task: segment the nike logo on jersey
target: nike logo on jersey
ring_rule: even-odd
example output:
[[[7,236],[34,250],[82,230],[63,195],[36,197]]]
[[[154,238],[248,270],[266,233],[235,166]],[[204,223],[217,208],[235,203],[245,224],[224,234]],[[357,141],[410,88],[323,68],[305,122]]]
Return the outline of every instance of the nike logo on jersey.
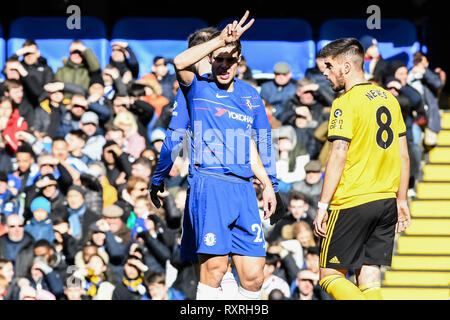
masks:
[[[225,98],[230,97],[226,95],[224,96],[219,95],[219,93],[216,93],[216,98]]]

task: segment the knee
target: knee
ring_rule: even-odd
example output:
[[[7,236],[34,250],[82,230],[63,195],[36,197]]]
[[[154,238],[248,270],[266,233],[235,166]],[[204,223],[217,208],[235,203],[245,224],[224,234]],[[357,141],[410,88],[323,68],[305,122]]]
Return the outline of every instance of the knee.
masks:
[[[251,291],[259,291],[261,288],[263,284],[264,280],[264,274],[261,270],[261,272],[257,272],[253,273],[250,275],[244,275],[244,277],[240,277],[240,285],[245,289]]]
[[[207,265],[201,267],[200,276],[200,282],[201,282],[213,287],[217,287],[219,286],[222,279],[227,270],[227,266],[225,265],[213,264],[205,264]]]

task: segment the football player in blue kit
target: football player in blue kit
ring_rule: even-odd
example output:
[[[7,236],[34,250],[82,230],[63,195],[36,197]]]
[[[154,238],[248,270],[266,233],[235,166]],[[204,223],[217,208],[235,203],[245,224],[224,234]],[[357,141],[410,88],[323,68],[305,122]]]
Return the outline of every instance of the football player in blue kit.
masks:
[[[181,248],[182,256],[193,260],[192,254],[197,254],[200,262],[200,279],[197,290],[197,299],[215,299],[218,295],[218,287],[227,268],[228,257],[231,256],[240,280],[238,299],[259,299],[265,259],[265,245],[256,197],[252,182],[254,175],[262,182],[265,214],[265,220],[275,211],[276,201],[272,184],[276,186],[270,127],[263,103],[257,91],[248,84],[235,78],[241,54],[240,36],[254,23],[253,19],[243,26],[248,17],[248,10],[239,22],[235,21],[208,41],[192,47],[178,55],[174,60],[178,80],[187,104],[189,130],[191,134],[191,149],[189,183],[189,193],[183,225],[183,232]],[[158,169],[152,181],[152,190],[156,186],[161,186],[164,171],[170,170],[171,163],[165,158],[174,156],[165,154],[158,165]],[[192,66],[206,57],[211,61],[212,73],[201,76],[195,73]],[[179,141],[182,131],[177,131],[175,140]],[[177,106],[174,106],[174,115],[179,116]],[[271,179],[267,176],[266,167],[270,173]]]

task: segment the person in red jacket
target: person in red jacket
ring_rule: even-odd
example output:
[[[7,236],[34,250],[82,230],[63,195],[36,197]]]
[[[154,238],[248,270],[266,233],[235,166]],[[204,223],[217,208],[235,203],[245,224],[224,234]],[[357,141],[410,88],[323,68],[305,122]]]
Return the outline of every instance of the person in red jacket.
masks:
[[[13,109],[13,104],[11,98],[3,96],[4,97],[0,97],[0,130],[5,142],[11,148],[14,153],[17,151],[18,145],[18,140],[16,137],[16,133],[20,131],[28,130],[28,125],[24,118],[20,116],[18,108]]]

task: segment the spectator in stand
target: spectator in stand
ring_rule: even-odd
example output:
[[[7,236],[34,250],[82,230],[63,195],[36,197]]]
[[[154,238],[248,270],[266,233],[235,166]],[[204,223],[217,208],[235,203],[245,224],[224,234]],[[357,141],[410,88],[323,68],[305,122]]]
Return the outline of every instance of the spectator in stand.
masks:
[[[157,128],[153,130],[151,134],[150,139],[152,147],[158,154],[160,153],[163,146],[164,141],[165,137],[165,133],[161,128]]]
[[[6,220],[6,225],[7,234],[0,237],[0,258],[12,261],[14,265],[14,271],[17,278],[25,277],[30,266],[34,255],[33,250],[34,239],[24,228],[24,221],[22,217],[17,214],[10,214]]]
[[[163,91],[162,87],[157,80],[149,77],[147,78],[143,78],[134,82],[144,86],[145,93],[144,100],[152,106],[155,110],[157,116],[160,117],[162,111],[165,106],[169,104],[169,99],[162,95]]]
[[[127,86],[123,82],[120,76],[120,72],[117,68],[110,64],[103,69],[101,75],[102,79],[104,88],[103,97],[106,101],[112,101],[118,96],[122,96],[126,95],[127,90]]]
[[[35,108],[33,127],[38,133],[36,134],[42,137],[46,135],[54,138],[57,134],[58,126],[65,111],[68,100],[64,98],[64,83],[60,82],[53,82],[45,85],[44,88],[48,94],[48,98],[42,101],[36,109]]]
[[[440,91],[444,84],[439,73],[432,71],[429,67],[429,62],[426,56],[420,52],[414,54],[414,65],[408,76],[408,83],[418,91],[421,95],[427,111],[427,128],[436,134],[441,130],[441,119],[439,111],[439,107],[438,96]],[[425,136],[425,145],[427,142]]]
[[[0,224],[4,224],[6,219],[9,214],[14,213],[18,214],[20,209],[20,204],[19,200],[17,196],[17,190],[9,186],[8,181],[8,176],[5,171],[0,171]]]
[[[332,89],[330,83],[323,74],[323,70],[324,70],[326,66],[325,67],[324,59],[318,56],[316,56],[315,60],[316,64],[315,67],[307,69],[305,73],[305,78],[309,79],[314,83],[319,85],[321,89],[328,93],[329,96],[334,98],[336,94],[335,93]]]
[[[55,76],[55,80],[67,83],[72,83],[77,84],[88,90],[91,75],[96,72],[100,71],[101,67],[99,62],[91,49],[85,47],[81,40],[74,40],[71,44],[69,50],[70,55],[68,59],[63,59],[64,66],[59,68],[56,72]],[[65,92],[65,97],[70,98],[71,94]]]
[[[80,122],[81,118],[85,112],[89,109],[89,106],[87,100],[83,95],[76,94],[72,96],[70,103],[66,106],[66,110],[62,115],[60,123],[57,131],[59,136],[64,136],[72,130],[80,129]]]
[[[289,213],[285,216],[277,223],[267,239],[268,243],[269,242],[275,241],[283,239],[282,235],[282,231],[283,227],[287,225],[291,225],[296,222],[303,221],[307,222],[311,227],[314,219],[314,211],[312,207],[308,204],[308,200],[306,195],[300,192],[294,191],[289,192]]]
[[[152,71],[161,86],[162,90],[161,95],[168,99],[169,101],[174,98],[172,90],[173,83],[176,79],[176,75],[169,72],[167,65],[168,63],[172,63],[172,60],[163,58],[162,56],[156,56],[153,60]]]
[[[19,142],[16,135],[17,132],[26,130],[28,128],[28,124],[22,116],[21,116],[18,108],[14,108],[14,103],[10,97],[1,96],[0,99],[0,131],[2,136],[6,143],[7,148],[13,153],[17,152]]]
[[[304,269],[299,272],[295,282],[296,286],[290,298],[292,300],[332,300],[332,298],[320,288],[317,284],[319,279],[318,275],[306,269]]]
[[[30,209],[33,215],[30,220],[26,223],[25,227],[25,231],[29,233],[34,239],[36,241],[43,239],[47,240],[51,243],[54,239],[53,228],[53,224],[50,218],[51,210],[50,202],[46,198],[42,197],[36,197],[31,203]]]
[[[81,250],[76,253],[75,258],[75,265],[80,269],[84,268],[88,261],[90,256],[94,254],[99,254],[107,264],[107,268],[108,278],[113,279],[119,279],[123,264],[123,261],[126,254],[126,247],[121,243],[119,243],[113,233],[109,229],[109,227],[106,221],[100,219],[94,224],[90,226],[90,231],[86,239],[87,240]]]
[[[30,286],[36,290],[40,290],[42,289],[48,291],[54,295],[56,299],[61,298],[64,293],[64,289],[62,281],[57,274],[48,264],[45,258],[40,256],[38,256],[33,259],[33,261],[29,270],[29,274],[26,278],[29,280]]]
[[[106,169],[106,176],[110,184],[117,189],[118,193],[120,190],[119,186],[123,185],[131,175],[131,164],[128,159],[128,155],[120,148],[118,144],[108,139],[103,148],[103,153],[102,160],[105,165]]]
[[[147,148],[150,145],[148,139],[148,126],[151,121],[155,118],[155,111],[154,107],[145,101],[145,86],[137,83],[133,83],[129,91],[130,93],[130,102],[129,111],[135,115],[136,121],[138,125],[138,133],[146,139],[146,144]],[[163,109],[161,116],[164,117],[170,117],[171,113],[168,115],[167,109],[170,107],[167,104]],[[156,128],[157,124],[162,119],[158,118],[155,123]]]
[[[305,178],[306,172],[305,174],[304,168],[305,164],[310,161],[310,157],[302,143],[298,141],[295,129],[291,126],[283,126],[277,129],[276,133],[278,133],[278,143],[274,142],[274,148],[279,151],[278,158],[276,163],[277,171],[277,177],[280,183],[280,189],[285,192],[289,191],[291,183],[299,181]],[[289,186],[285,190],[281,189],[283,182]]]
[[[315,128],[324,121],[328,120],[324,113],[324,107],[331,106],[332,102],[334,99],[334,95],[330,93],[322,86],[313,82],[311,79],[305,77],[297,81],[296,91],[289,99],[284,107],[284,111],[277,117],[283,124],[292,123],[293,118],[295,118],[296,110],[297,106],[307,106],[310,112],[313,120],[315,120]]]
[[[53,81],[54,77],[53,70],[47,64],[47,60],[39,54],[40,52],[36,43],[33,39],[28,39],[23,42],[22,48],[18,49],[13,56],[15,58],[20,59],[20,57],[24,57],[21,62],[24,67],[31,76],[35,77],[41,87],[48,83]]]
[[[132,175],[140,177],[146,180],[146,181],[149,186],[150,187],[152,172],[152,164],[151,160],[141,156],[132,164]]]
[[[305,106],[297,106],[295,109],[295,116],[291,124],[294,128],[297,136],[297,141],[301,141],[305,147],[310,159],[317,159],[321,151],[322,147],[322,143],[315,138],[315,131],[318,125],[317,121],[313,119],[312,115],[309,108]]]
[[[262,99],[267,103],[272,105],[275,109],[274,117],[278,117],[284,110],[284,108],[288,100],[295,94],[296,90],[295,80],[292,79],[292,74],[290,70],[290,67],[287,63],[281,62],[274,65],[274,72],[275,76],[273,80],[266,82],[261,85],[261,90],[260,94]]]
[[[87,261],[83,269],[77,271],[77,274],[81,274],[84,278],[84,289],[88,298],[92,300],[111,300],[115,288],[114,284],[116,279],[110,276],[114,274],[112,274],[107,272],[107,264],[103,257],[96,252],[88,257]]]
[[[108,229],[114,234],[116,241],[127,247],[131,240],[131,231],[126,225],[126,219],[130,216],[130,212],[125,212],[122,208],[115,204],[103,209],[103,215],[101,220],[107,223],[107,227],[102,221],[102,226],[98,228],[108,231]]]
[[[20,179],[21,183],[20,185],[19,194],[25,191],[25,189],[33,184],[37,176],[40,174],[38,166],[35,162],[35,155],[30,145],[24,144],[18,147],[16,154],[17,170],[13,174]]]
[[[61,191],[57,179],[53,176],[54,175],[50,173],[40,176],[35,185],[36,188],[33,193],[31,192],[26,195],[26,203],[31,203],[34,198],[39,196],[44,197],[50,202],[51,210],[54,213],[58,208],[65,208],[67,204],[65,195]],[[53,218],[57,216],[53,214],[50,217],[53,222]]]
[[[68,150],[71,158],[76,158],[87,166],[94,161],[94,160],[87,155],[88,154],[83,153],[83,150],[86,145],[88,138],[87,134],[81,129],[72,130],[64,137],[67,142],[68,146]],[[84,170],[85,171],[87,167],[83,166]]]
[[[137,176],[131,176],[126,182],[126,187],[118,193],[118,200],[115,204],[121,208],[122,208],[125,214],[122,218],[124,223],[127,223],[129,217],[131,213],[134,209],[135,202],[138,197],[143,196],[148,196],[148,182],[144,178]]]
[[[251,68],[247,65],[247,62],[243,55],[242,57],[241,55],[241,59],[238,65],[238,71],[237,78],[247,82],[252,85],[256,87],[257,83],[253,76]]]
[[[95,112],[91,111],[86,111],[82,116],[80,120],[80,127],[83,132],[87,135],[87,140],[85,145],[81,151],[91,159],[96,161],[101,159],[102,149],[106,141],[105,137],[101,134],[98,133],[99,125],[99,117]]]
[[[364,35],[366,36],[361,37],[360,41],[363,46],[365,51],[364,62],[364,67],[365,75],[367,80],[376,79],[381,86],[385,85],[386,81],[389,71],[389,63],[383,59],[380,53],[378,48],[378,44],[377,40],[373,37],[369,35]]]
[[[51,151],[54,158],[58,159],[60,165],[64,167],[70,174],[73,180],[73,184],[80,184],[80,173],[86,171],[87,167],[85,163],[76,157],[70,155],[68,142],[62,137],[57,136],[53,140],[52,147]],[[65,193],[67,189],[64,189]]]
[[[112,300],[139,300],[146,294],[147,290],[144,284],[145,273],[148,271],[148,267],[143,263],[142,258],[136,255],[129,255],[126,259],[123,268],[123,275],[118,282],[115,289],[113,293]]]
[[[133,51],[127,42],[115,41],[117,42],[112,43],[112,50],[110,60],[110,64],[119,70],[122,81],[127,84],[134,79],[137,79],[139,72],[139,64],[137,59]]]
[[[0,276],[4,276],[5,284],[3,289],[0,284],[0,300],[18,300],[19,296],[20,289],[17,283],[17,277],[15,277],[13,262],[6,259],[0,258]],[[2,293],[1,289],[5,290]]]
[[[54,245],[55,255],[59,261],[64,261],[67,266],[74,265],[75,261],[75,256],[78,250],[79,243],[69,232],[69,223],[67,217],[58,217],[53,220],[53,228],[55,239]],[[70,270],[65,270],[67,277]],[[63,280],[66,277],[62,277]]]
[[[141,300],[185,300],[185,295],[180,291],[172,287],[168,287],[166,284],[165,274],[161,273],[153,272],[149,272],[146,276],[144,280],[145,285],[147,289],[147,294],[142,297]]]
[[[132,211],[127,221],[127,226],[131,231],[131,238],[134,239],[137,234],[143,231],[149,231],[146,227],[146,220],[152,209],[149,198],[146,196],[139,196],[136,200]]]
[[[138,126],[135,118],[133,114],[128,111],[124,111],[117,115],[116,116],[113,123],[116,127],[117,126],[122,129],[125,135],[125,140],[124,144],[125,152],[131,155],[135,159],[139,158],[141,153],[146,147],[145,138],[138,133]]]
[[[34,115],[34,107],[24,95],[23,84],[18,80],[12,79],[8,79],[4,81],[4,96],[11,98],[13,106],[13,110],[18,110],[20,116],[24,118],[29,127],[33,127]]]
[[[305,169],[306,175],[305,179],[298,182],[293,183],[291,189],[294,191],[299,191],[306,195],[309,199],[309,204],[315,207],[320,198],[323,183],[322,174],[322,167],[321,163],[317,160],[312,160],[305,165]]]
[[[71,231],[72,236],[79,241],[85,238],[89,230],[89,226],[100,218],[100,215],[87,206],[85,202],[85,191],[81,186],[74,185],[69,188],[67,193],[68,215],[68,220]]]
[[[290,240],[289,239],[292,239],[297,241],[301,248],[301,252],[298,252],[296,249],[292,250],[289,246],[289,250],[299,254],[294,256],[296,262],[300,269],[304,267],[304,264],[309,248],[316,247],[318,243],[310,226],[306,221],[299,221],[292,224],[283,227],[282,232],[283,238]],[[280,243],[287,248],[288,242],[284,241]],[[300,258],[300,254],[303,256]],[[294,243],[292,241],[291,245]]]
[[[262,300],[268,300],[269,295],[273,289],[280,289],[286,299],[290,297],[290,291],[289,284],[282,278],[274,274],[275,270],[280,267],[280,257],[276,254],[271,253],[267,253],[265,265],[264,270],[264,281],[261,290],[262,290],[261,295]]]
[[[34,247],[34,257],[43,257],[48,265],[56,274],[58,278],[62,280],[67,277],[67,267],[68,267],[67,263],[63,260],[58,259],[55,253],[55,249],[51,243],[44,239],[42,239],[35,242]]]

